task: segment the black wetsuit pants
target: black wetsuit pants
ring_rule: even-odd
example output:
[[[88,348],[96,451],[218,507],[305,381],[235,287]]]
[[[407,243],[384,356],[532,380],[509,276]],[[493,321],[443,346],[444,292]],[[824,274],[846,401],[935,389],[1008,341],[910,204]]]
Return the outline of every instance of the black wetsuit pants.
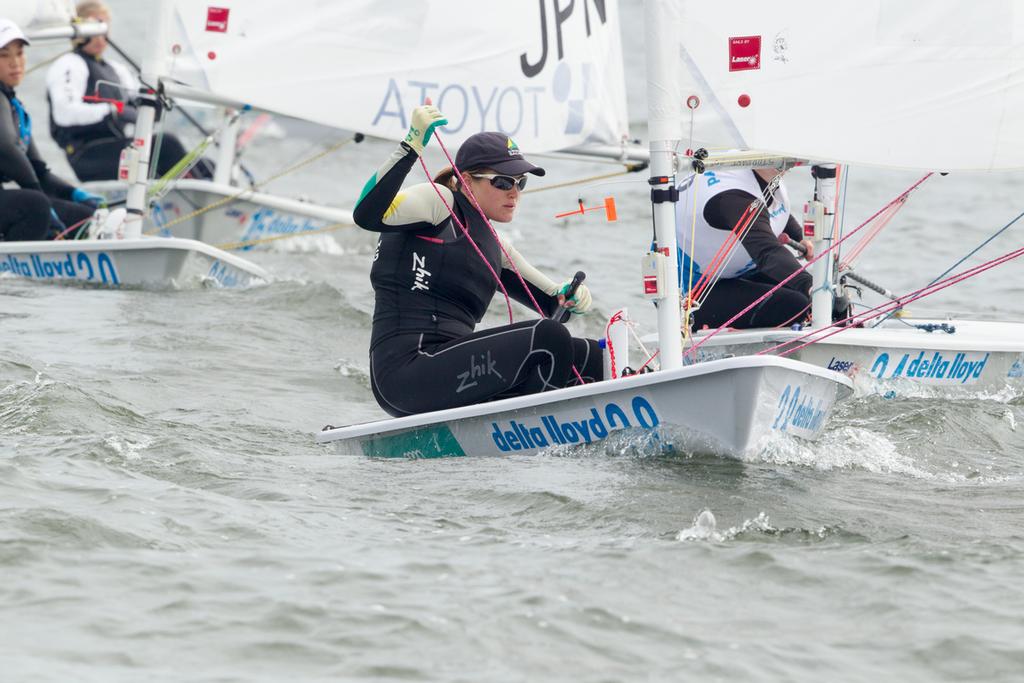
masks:
[[[778,283],[755,274],[747,277],[720,279],[711,289],[707,298],[694,316],[694,329],[702,329],[705,325],[711,328],[719,327],[773,288]],[[729,325],[734,328],[774,327],[803,321],[809,311],[810,297],[802,291],[784,286]]]
[[[11,241],[41,240],[46,239],[50,223],[50,203],[42,192],[31,190],[9,189],[0,191],[0,240]]]
[[[370,369],[372,390],[380,406],[394,417],[468,405],[491,400],[535,393],[577,384],[578,380],[572,370],[573,365],[586,383],[603,379],[603,355],[595,340],[573,338],[563,324],[547,319],[541,319],[478,331],[462,338],[432,340],[426,335],[418,333],[405,334],[382,341],[371,353]]]
[[[19,241],[52,239],[58,235],[58,227],[52,223],[50,209],[54,209],[65,226],[69,228],[94,214],[93,210],[85,205],[50,197],[37,190],[8,189],[0,191],[0,241]],[[76,231],[73,231],[64,238],[71,239]]]
[[[118,169],[121,151],[131,141],[116,137],[108,137],[91,140],[77,147],[74,153],[69,156],[68,160],[79,180],[83,182],[98,180],[114,180],[118,178]],[[158,177],[163,175],[187,153],[177,136],[164,134],[160,147],[156,173]],[[205,158],[199,161],[189,174],[194,178],[209,179],[213,177],[214,164]],[[157,140],[154,136],[154,147]]]

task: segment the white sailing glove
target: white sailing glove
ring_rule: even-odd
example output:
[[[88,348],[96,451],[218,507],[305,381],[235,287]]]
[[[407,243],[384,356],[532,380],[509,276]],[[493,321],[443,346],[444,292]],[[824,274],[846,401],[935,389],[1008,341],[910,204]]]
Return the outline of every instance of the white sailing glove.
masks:
[[[566,301],[565,296],[571,285],[571,281],[567,281],[560,286],[557,291],[557,295],[559,299],[559,303],[565,307],[573,314],[582,314],[587,312],[590,308],[592,304],[592,296],[585,284],[579,284],[574,295]]]
[[[435,128],[445,125],[449,122],[435,106],[427,104],[416,107],[412,112],[410,128],[404,140],[418,155],[422,155],[424,147],[428,144]]]

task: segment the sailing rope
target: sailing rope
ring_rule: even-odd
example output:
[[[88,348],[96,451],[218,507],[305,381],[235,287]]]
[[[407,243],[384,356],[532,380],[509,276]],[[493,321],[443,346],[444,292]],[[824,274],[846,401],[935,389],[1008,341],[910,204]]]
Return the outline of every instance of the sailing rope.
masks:
[[[617,372],[614,347],[610,335],[610,329],[613,324],[622,321],[623,311],[620,309],[611,316],[606,324],[604,336],[609,357],[610,365],[610,373],[611,377],[606,379],[615,379],[617,376]]]
[[[50,58],[49,58],[38,63],[26,70],[25,75],[27,76],[39,69],[52,63],[64,55],[70,54],[73,51],[69,49],[59,53]]]
[[[891,221],[900,210],[906,206],[906,197],[904,199],[891,207],[884,213],[878,217],[875,223],[857,243],[850,249],[850,253],[844,260],[839,263],[839,269],[844,270],[852,267],[853,262],[856,260],[868,245]]]
[[[452,219],[463,232],[466,238],[494,277],[505,298],[509,319],[509,324],[513,324],[513,316],[509,293],[501,281],[500,277],[495,271],[478,246],[471,237],[467,227],[457,218],[453,208],[449,205],[437,186],[432,180],[421,154],[419,160],[430,184],[446,207]],[[548,318],[534,296],[530,288],[513,260],[508,254],[497,232],[485,214],[471,190],[468,183],[462,183],[463,192],[469,199],[489,229],[509,265],[518,278],[534,307],[542,318]],[[456,177],[462,179],[462,174],[443,142],[440,135],[435,131],[435,136]],[[572,371],[581,385],[585,383],[575,365],[571,364]]]
[[[223,198],[209,205],[200,208],[190,213],[174,219],[152,230],[146,232],[146,234],[154,234],[239,199],[244,199],[271,182],[277,179],[300,169],[354,141],[358,142],[362,140],[362,134],[357,134],[352,137],[341,141],[310,157],[291,166],[259,183],[254,184],[251,188],[244,189],[235,194]],[[303,236],[311,231],[302,232],[290,233],[283,237],[294,237]]]
[[[522,191],[522,194],[528,194],[541,192],[594,182],[624,175],[625,175],[643,170],[648,167],[646,162],[639,163],[624,164],[624,170],[602,174],[589,176],[577,179]]]
[[[1021,213],[981,243],[959,260],[930,282],[928,286],[934,284],[947,275],[984,247],[989,243],[1008,229],[1023,217],[1024,213]],[[896,311],[889,313],[886,317],[879,321],[876,325],[880,325],[894,315]]]
[[[893,204],[905,200],[905,197],[920,187],[933,173],[929,172],[888,204],[870,217],[862,224],[808,261],[801,267],[786,277],[760,297],[733,316],[723,324],[715,329],[693,346],[684,351],[684,356],[694,354],[697,349],[731,324],[777,291],[800,273],[804,271],[819,260],[832,252],[848,239],[857,233]]]
[[[777,355],[786,356],[811,344],[819,342],[844,330],[861,325],[866,321],[884,314],[888,315],[910,303],[972,277],[1024,255],[1024,248],[1020,248],[943,280],[938,280],[893,301],[887,301],[880,305],[866,311],[833,323],[826,327],[813,330],[806,334],[761,351],[757,355],[766,354],[785,346],[797,343],[805,339],[810,340],[787,350]],[[808,339],[826,331],[829,333],[814,339]]]
[[[86,224],[93,219],[93,214],[68,227],[53,238],[54,241],[66,239],[66,235],[77,229],[75,236],[69,239],[77,239],[79,234]]]

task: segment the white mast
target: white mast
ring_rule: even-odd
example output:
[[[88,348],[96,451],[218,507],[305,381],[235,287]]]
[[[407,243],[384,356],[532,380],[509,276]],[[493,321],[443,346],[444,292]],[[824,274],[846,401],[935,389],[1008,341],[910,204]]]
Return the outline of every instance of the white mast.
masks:
[[[815,255],[821,254],[832,246],[833,238],[834,211],[836,192],[836,167],[833,163],[812,166],[812,175],[815,180],[814,198],[808,205],[808,214],[805,218],[805,229],[809,221],[814,224],[814,234],[812,240]],[[811,269],[813,278],[812,293],[812,328],[820,329],[831,325],[834,293],[832,266],[833,258],[831,254],[818,260]]]
[[[165,37],[165,28],[168,24],[169,3],[165,0],[159,0],[157,13],[149,35],[148,47],[143,60],[140,78],[143,84],[139,92],[138,111],[133,142],[123,153],[119,176],[129,184],[126,202],[127,214],[124,233],[126,238],[136,238],[142,235],[142,226],[147,209],[146,194],[153,136],[158,104],[158,94],[149,86],[158,87],[160,74],[164,72],[166,42]]]
[[[240,123],[237,113],[233,108],[224,107],[222,113],[222,119],[224,123],[218,137],[219,150],[214,178],[214,183],[230,184],[233,169],[236,159],[236,149]]]
[[[682,366],[680,296],[676,258],[677,243],[675,225],[675,208],[678,197],[675,174],[675,146],[681,132],[682,103],[672,70],[676,59],[673,49],[677,39],[672,30],[676,23],[666,16],[673,10],[673,4],[660,0],[644,0],[645,16],[647,89],[651,184],[657,253],[649,256],[658,267],[658,327],[661,369],[674,369]]]

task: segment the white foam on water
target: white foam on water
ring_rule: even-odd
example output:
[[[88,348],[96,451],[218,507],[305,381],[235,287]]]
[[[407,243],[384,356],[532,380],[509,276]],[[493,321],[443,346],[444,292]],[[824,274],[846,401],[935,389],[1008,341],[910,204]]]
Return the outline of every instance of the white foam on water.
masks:
[[[950,477],[954,480],[961,480],[962,476],[929,472],[922,468],[913,458],[899,452],[895,444],[883,434],[861,428],[848,426],[828,431],[818,441],[810,442],[789,437],[773,438],[762,441],[760,450],[747,460],[769,463],[806,466],[821,470],[848,469],[856,468],[878,473],[897,473],[925,479]]]
[[[126,460],[137,460],[141,457],[141,453],[155,442],[151,436],[144,435],[134,440],[129,439],[121,435],[115,434],[109,434],[104,439],[104,444],[117,454]]]
[[[942,385],[930,385],[905,379],[877,380],[865,374],[854,378],[855,396],[859,398],[870,397],[909,399],[974,400],[992,401],[1002,403],[1009,403],[1024,396],[1024,388],[1019,383],[1011,384],[1007,383],[999,387],[973,387],[969,385],[958,386]]]
[[[744,520],[740,525],[730,527],[720,531],[717,527],[717,521],[710,509],[705,508],[695,515],[692,526],[677,532],[676,541],[707,541],[717,543],[726,542],[734,539],[739,535],[750,532],[769,534],[777,534],[784,531],[773,526],[767,513],[761,511],[754,518]],[[823,527],[816,531],[802,533],[811,533],[821,538],[825,537],[829,531]]]
[[[719,532],[717,532],[717,522],[713,514],[710,509],[705,508],[696,515],[691,527],[682,530],[677,534],[676,539],[681,541],[688,540],[708,540],[719,541],[724,540]]]

